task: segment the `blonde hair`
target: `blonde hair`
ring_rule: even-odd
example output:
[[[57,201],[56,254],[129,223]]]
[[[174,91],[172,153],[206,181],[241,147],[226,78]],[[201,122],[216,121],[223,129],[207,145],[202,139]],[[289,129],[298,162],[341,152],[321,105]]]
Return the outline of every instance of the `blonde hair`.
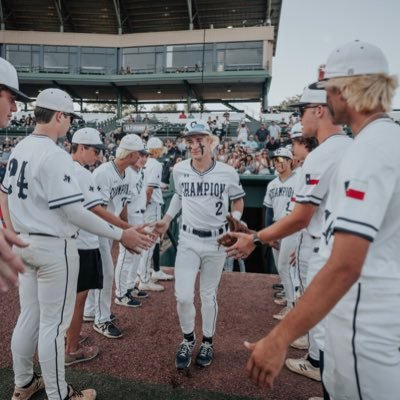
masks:
[[[132,150],[128,150],[120,147],[118,147],[116,151],[116,159],[122,160],[126,158],[133,152]]]
[[[370,112],[378,108],[382,108],[386,112],[391,111],[392,105],[392,100],[396,89],[398,85],[398,81],[396,76],[391,76],[384,74],[372,74],[370,75],[363,75],[351,77],[333,78],[327,82],[326,87],[330,88],[334,87],[338,88],[341,92],[342,97],[346,100],[347,104],[357,112]]]
[[[160,148],[148,149],[149,155],[153,157],[154,158],[160,158],[166,151],[165,152],[165,147]]]

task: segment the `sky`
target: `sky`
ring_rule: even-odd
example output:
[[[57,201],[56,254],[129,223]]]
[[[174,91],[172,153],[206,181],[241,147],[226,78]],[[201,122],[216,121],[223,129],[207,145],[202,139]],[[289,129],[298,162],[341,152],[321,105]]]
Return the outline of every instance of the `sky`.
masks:
[[[269,106],[277,105],[286,98],[301,93],[304,87],[317,79],[317,73],[319,65],[324,64],[331,51],[337,47],[350,41],[357,39],[369,42],[380,47],[388,59],[390,73],[400,75],[400,0],[282,0],[282,6],[276,53],[272,63],[272,81],[269,94]],[[393,109],[400,109],[400,91],[398,88],[393,105]]]

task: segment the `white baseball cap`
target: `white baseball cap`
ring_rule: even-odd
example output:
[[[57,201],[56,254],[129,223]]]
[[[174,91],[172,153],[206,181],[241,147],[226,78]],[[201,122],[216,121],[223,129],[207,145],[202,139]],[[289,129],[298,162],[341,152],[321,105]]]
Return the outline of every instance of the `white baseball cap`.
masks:
[[[101,149],[105,148],[101,140],[99,131],[93,128],[88,127],[77,130],[72,137],[72,143],[86,145],[97,148]]]
[[[160,149],[164,147],[163,143],[160,138],[154,137],[152,137],[148,139],[147,146],[146,146],[148,150],[156,149]]]
[[[348,77],[360,75],[381,74],[389,74],[389,69],[388,62],[381,49],[376,46],[366,42],[356,40],[336,48],[329,56],[325,68],[324,79],[311,85],[311,86],[320,88],[325,86],[327,81],[332,78]]]
[[[186,124],[184,131],[184,136],[199,135],[199,134],[204,135],[210,135],[212,134],[210,130],[210,128],[207,122],[202,120],[192,120]]]
[[[294,124],[290,131],[290,138],[293,139],[304,136],[303,135],[303,127],[301,123],[299,122],[295,124]]]
[[[138,135],[134,134],[127,134],[122,138],[118,147],[129,151],[133,151],[146,152],[146,150],[142,140]]]
[[[291,107],[300,107],[309,104],[320,104],[325,105],[327,101],[326,95],[326,91],[324,89],[316,88],[305,87],[303,91],[302,95],[298,103],[291,104]]]
[[[280,147],[282,148],[279,148],[274,152],[272,157],[270,158],[282,157],[287,158],[292,160],[293,158],[292,152],[285,147]]]
[[[44,90],[40,92],[36,100],[36,107],[44,108],[50,110],[67,113],[77,119],[81,119],[83,118],[74,112],[74,111],[72,98],[66,92],[56,88],[50,88]]]
[[[13,93],[16,97],[16,101],[28,102],[32,101],[28,96],[19,90],[19,83],[18,79],[17,72],[13,65],[6,60],[0,57],[0,85],[4,86]]]

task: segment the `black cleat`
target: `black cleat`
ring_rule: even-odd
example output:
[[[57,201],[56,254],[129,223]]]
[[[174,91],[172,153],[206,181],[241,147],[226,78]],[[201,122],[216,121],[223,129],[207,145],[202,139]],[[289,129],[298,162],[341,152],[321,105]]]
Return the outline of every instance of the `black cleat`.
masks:
[[[198,366],[204,367],[208,366],[212,363],[213,359],[213,352],[214,354],[213,344],[212,344],[208,342],[203,342],[201,345],[195,361]]]
[[[175,362],[177,370],[183,370],[189,367],[191,362],[191,358],[194,346],[195,346],[195,341],[188,341],[184,339],[179,346],[176,356],[176,362]]]

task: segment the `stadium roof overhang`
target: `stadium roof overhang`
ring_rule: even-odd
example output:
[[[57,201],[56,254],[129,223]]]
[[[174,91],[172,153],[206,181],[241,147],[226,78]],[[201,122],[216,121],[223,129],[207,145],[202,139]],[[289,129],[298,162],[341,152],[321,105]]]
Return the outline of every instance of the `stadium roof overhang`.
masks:
[[[257,26],[270,25],[274,26],[275,44],[277,39],[281,12],[282,0],[223,0],[217,1],[211,0],[111,0],[47,0],[1,0],[1,28],[6,30],[64,32],[119,34],[132,33],[175,31],[193,29],[198,29]]]

